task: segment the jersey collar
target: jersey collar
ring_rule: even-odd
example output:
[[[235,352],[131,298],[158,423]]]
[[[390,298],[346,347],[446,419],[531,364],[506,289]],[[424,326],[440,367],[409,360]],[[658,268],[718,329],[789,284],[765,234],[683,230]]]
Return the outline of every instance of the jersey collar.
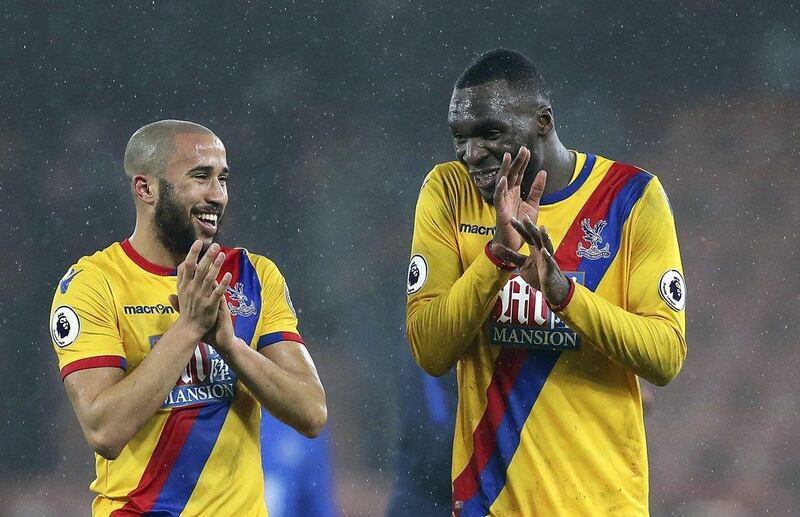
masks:
[[[123,240],[120,245],[127,256],[140,267],[146,271],[161,276],[176,276],[176,269],[169,268],[155,264],[149,261],[142,256],[133,248],[128,239]]]
[[[540,205],[547,205],[563,201],[576,192],[584,183],[588,179],[596,161],[596,156],[592,154],[587,153],[583,166],[575,179],[562,189],[558,191],[542,196],[540,201]],[[578,165],[581,154],[576,152],[577,157],[576,164],[576,170]]]

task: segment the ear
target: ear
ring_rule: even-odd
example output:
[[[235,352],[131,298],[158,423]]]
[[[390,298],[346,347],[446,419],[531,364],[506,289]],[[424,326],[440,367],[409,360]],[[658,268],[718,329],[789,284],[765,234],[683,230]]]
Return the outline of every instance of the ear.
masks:
[[[554,126],[554,118],[552,109],[549,105],[539,111],[537,114],[537,121],[538,133],[543,136],[549,134],[553,130]]]
[[[158,196],[158,185],[155,177],[150,175],[136,174],[131,180],[132,189],[136,198],[148,204],[154,204]]]

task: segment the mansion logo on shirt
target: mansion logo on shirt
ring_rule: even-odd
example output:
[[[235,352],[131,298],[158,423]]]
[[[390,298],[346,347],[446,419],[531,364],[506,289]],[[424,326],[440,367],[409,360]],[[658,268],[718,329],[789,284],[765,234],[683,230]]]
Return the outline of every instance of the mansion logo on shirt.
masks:
[[[488,328],[490,340],[493,344],[543,350],[571,350],[580,348],[580,338],[573,330],[566,326],[548,306],[541,292],[533,288],[519,276],[513,275],[501,290],[490,317]],[[584,272],[563,272],[577,283],[584,284]]]
[[[162,406],[164,408],[171,408],[213,403],[228,404],[235,398],[237,391],[236,386],[237,378],[235,373],[225,362],[216,350],[208,344],[201,342],[195,349],[192,357],[183,370],[173,389],[169,393]],[[152,348],[161,336],[156,336],[150,339]]]

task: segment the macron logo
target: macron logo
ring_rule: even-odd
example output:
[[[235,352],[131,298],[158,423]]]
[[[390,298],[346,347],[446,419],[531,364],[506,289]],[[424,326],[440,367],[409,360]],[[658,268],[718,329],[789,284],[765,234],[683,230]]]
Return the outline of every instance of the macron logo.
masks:
[[[481,226],[472,224],[464,223],[459,223],[459,233],[468,233],[482,235],[494,235],[495,231],[495,227]]]
[[[152,314],[170,314],[175,313],[175,309],[169,305],[158,304],[156,305],[123,305],[124,313],[129,315]]]

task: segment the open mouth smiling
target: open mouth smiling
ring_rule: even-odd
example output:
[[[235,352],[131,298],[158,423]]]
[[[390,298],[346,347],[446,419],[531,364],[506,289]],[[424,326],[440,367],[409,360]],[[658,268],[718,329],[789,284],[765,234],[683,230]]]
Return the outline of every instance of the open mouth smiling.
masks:
[[[215,232],[217,228],[219,217],[219,215],[215,213],[195,213],[194,216],[199,222],[201,227],[211,232]]]
[[[484,190],[492,189],[494,185],[500,167],[469,172],[473,181],[477,188]]]

